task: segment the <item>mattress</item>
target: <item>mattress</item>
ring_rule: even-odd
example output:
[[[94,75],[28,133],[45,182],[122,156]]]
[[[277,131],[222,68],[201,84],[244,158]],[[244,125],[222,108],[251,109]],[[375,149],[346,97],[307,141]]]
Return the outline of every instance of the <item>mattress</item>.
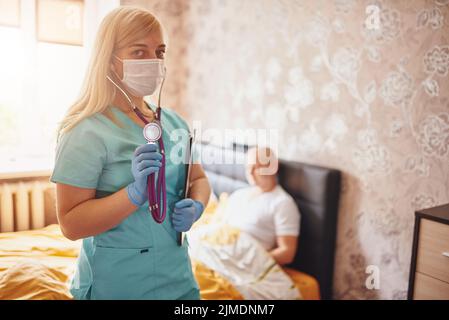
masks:
[[[80,241],[70,241],[63,236],[58,225],[51,225],[46,228],[28,231],[0,233],[0,299],[13,299],[36,300],[57,299],[64,300],[72,298],[68,290],[68,284],[69,278],[73,272],[80,245]]]
[[[41,229],[7,233],[0,233],[0,299],[72,299],[68,286],[69,280],[75,269],[76,259],[81,245],[81,241],[70,241],[63,236],[58,225],[51,225]],[[225,278],[198,262],[193,262],[192,267],[199,286],[202,299],[215,299],[222,300],[242,299],[241,295]],[[309,300],[319,299],[319,285],[313,277],[299,271],[287,268],[282,268],[290,276],[301,293],[303,298]]]

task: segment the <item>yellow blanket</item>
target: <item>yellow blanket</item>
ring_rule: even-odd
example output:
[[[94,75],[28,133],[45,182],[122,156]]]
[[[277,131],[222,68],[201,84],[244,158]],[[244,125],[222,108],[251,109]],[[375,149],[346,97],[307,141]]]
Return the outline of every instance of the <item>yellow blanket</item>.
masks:
[[[211,199],[201,218],[193,227],[189,232],[192,242],[191,255],[194,274],[199,285],[202,299],[228,300],[243,300],[245,296],[255,298],[254,294],[242,289],[242,287],[237,284],[243,282],[240,277],[233,277],[231,273],[227,272],[225,263],[214,263],[208,256],[211,250],[213,254],[223,254],[222,248],[231,244],[235,244],[239,241],[240,231],[222,224],[227,200],[227,194],[221,194],[219,201]],[[299,292],[299,296],[296,299],[300,297],[307,300],[320,300],[319,285],[317,281],[314,277],[290,268],[282,267],[282,273],[279,267],[271,269],[272,273],[283,281],[281,273],[288,275]],[[220,223],[223,227],[211,232],[203,230],[209,227]],[[264,294],[263,285],[260,291],[255,295],[261,298]],[[284,286],[285,290],[293,293],[292,289]],[[254,281],[249,281],[249,287],[254,286]],[[240,242],[247,242],[251,239],[240,239]],[[243,243],[243,246],[252,246],[252,243]],[[224,259],[232,260],[232,257],[228,256]],[[248,288],[248,282],[242,286]],[[195,254],[195,250],[198,250],[200,254]],[[283,295],[278,293],[278,298]],[[289,295],[284,295],[285,299]],[[283,287],[278,285],[279,289]],[[235,263],[231,263],[235,267]],[[197,236],[202,233],[202,236]]]
[[[68,279],[74,270],[76,258],[78,254],[80,243],[68,240],[62,235],[58,225],[51,225],[42,229],[20,232],[0,233],[0,299],[72,299],[68,289]]]
[[[218,223],[197,228],[190,231],[188,236],[190,245],[189,254],[192,260],[200,262],[205,266],[213,270],[231,283],[245,299],[254,300],[285,300],[302,299],[301,294],[291,279],[259,242],[246,233],[225,223]]]

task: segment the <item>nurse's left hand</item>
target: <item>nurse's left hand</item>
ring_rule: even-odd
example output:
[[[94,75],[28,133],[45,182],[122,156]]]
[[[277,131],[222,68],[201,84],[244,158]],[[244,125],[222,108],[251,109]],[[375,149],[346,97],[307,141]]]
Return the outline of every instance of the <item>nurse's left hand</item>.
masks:
[[[174,211],[172,215],[172,221],[174,229],[178,232],[185,232],[189,230],[195,221],[199,219],[204,210],[204,206],[201,202],[194,200],[190,198],[186,198],[179,201],[175,204]]]

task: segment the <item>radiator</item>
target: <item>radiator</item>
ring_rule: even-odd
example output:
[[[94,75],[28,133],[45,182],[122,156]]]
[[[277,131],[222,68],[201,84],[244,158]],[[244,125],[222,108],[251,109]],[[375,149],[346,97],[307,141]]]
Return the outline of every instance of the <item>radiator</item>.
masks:
[[[54,187],[50,182],[40,181],[34,181],[26,182],[21,181],[12,183],[6,182],[0,184],[0,232],[5,232],[20,231],[41,228],[46,225],[46,216],[45,212],[46,208],[45,194],[47,190]]]

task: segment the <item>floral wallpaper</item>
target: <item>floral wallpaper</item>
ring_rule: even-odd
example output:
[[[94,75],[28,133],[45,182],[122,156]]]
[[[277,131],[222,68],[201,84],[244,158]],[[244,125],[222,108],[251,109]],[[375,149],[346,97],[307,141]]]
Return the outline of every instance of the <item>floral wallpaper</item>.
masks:
[[[334,298],[339,299],[405,299],[407,292],[415,210],[449,202],[449,0],[312,0],[261,0],[257,1],[181,0],[163,1],[121,1],[144,6],[154,12],[164,24],[170,38],[167,64],[170,71],[167,88],[163,95],[164,105],[174,108],[191,121],[200,120],[204,128],[230,129],[258,128],[277,129],[280,137],[279,154],[282,158],[337,168],[343,171],[343,188],[339,216],[334,284]],[[368,265],[377,267],[380,275],[379,288],[369,290],[365,284]]]

